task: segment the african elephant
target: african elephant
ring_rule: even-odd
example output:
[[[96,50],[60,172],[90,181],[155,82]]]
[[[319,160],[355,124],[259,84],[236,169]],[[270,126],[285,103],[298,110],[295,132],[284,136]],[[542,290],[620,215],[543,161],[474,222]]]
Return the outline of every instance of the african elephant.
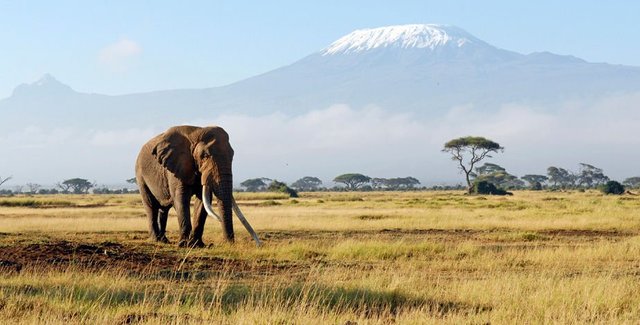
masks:
[[[207,214],[214,216],[222,223],[224,233],[227,241],[234,242],[234,234],[232,216],[232,209],[259,245],[260,241],[255,233],[240,211],[232,195],[233,178],[232,173],[232,163],[234,152],[229,142],[229,135],[220,127],[175,126],[148,141],[141,149],[136,162],[136,179],[148,219],[150,236],[154,240],[165,243],[169,242],[165,234],[168,211],[173,205],[177,214],[180,231],[179,246],[204,247],[202,237]],[[214,213],[211,204],[211,195],[215,195],[221,218]],[[190,202],[193,195],[196,197],[193,219],[193,229],[190,219]]]

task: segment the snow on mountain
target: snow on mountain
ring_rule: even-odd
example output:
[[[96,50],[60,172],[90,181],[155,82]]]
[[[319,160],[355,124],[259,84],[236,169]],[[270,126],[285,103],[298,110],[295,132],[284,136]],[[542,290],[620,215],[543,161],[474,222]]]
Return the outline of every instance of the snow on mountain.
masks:
[[[224,125],[234,136],[234,146],[238,147],[239,178],[262,176],[293,178],[312,172],[329,176],[344,172],[341,166],[374,170],[396,177],[398,169],[415,176],[441,176],[424,174],[424,165],[438,166],[443,157],[436,154],[444,140],[471,132],[469,124],[477,125],[481,135],[503,134],[498,141],[509,140],[509,148],[521,148],[523,160],[532,152],[543,152],[550,148],[576,148],[576,141],[588,138],[598,130],[632,130],[640,117],[635,109],[640,98],[640,68],[588,62],[575,57],[543,52],[522,54],[495,47],[456,27],[444,25],[406,25],[358,30],[344,36],[323,49],[288,65],[223,87],[161,91],[115,96],[81,93],[47,75],[35,82],[18,86],[11,97],[0,100],[0,146],[3,150],[0,166],[22,181],[48,179],[53,182],[68,177],[95,177],[107,180],[130,178],[138,147],[151,136],[168,126],[187,123]],[[587,141],[585,147],[598,154],[579,158],[583,161],[618,154],[609,149],[621,142],[621,153],[628,153],[629,142],[604,141],[598,149]],[[401,133],[406,127],[407,137],[379,136],[371,131]],[[536,151],[537,135],[545,135],[554,144],[543,143]],[[435,144],[430,151],[420,149],[426,141]],[[539,155],[541,160],[562,161],[547,155]],[[382,139],[389,142],[384,146],[367,139]],[[282,142],[283,138],[299,139],[302,143]],[[634,159],[626,159],[631,164],[624,170],[632,173]],[[327,157],[337,157],[334,165],[326,164]],[[544,168],[547,161],[526,167]],[[557,114],[562,118],[557,124],[550,124]],[[462,125],[460,133],[448,133]],[[603,108],[594,112],[593,105]],[[355,147],[370,151],[358,152]],[[45,169],[40,162],[47,161]]]
[[[357,30],[339,39],[320,52],[324,55],[346,54],[366,51],[383,48],[421,48],[434,50],[437,47],[449,46],[460,47],[470,43],[484,43],[463,30],[453,26],[432,24],[413,24],[409,25],[400,25],[376,28]]]

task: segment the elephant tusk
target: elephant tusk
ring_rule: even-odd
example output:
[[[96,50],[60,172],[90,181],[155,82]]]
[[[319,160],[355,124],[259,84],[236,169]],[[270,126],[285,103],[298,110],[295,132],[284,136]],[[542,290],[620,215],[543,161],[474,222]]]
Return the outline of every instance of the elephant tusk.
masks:
[[[211,206],[211,194],[206,185],[204,185],[203,188],[202,193],[202,197],[203,205],[205,209],[209,216],[215,217],[219,222],[223,222],[222,221],[221,217],[216,214],[213,210]]]
[[[249,223],[246,219],[236,203],[235,198],[232,198],[233,208],[238,218],[247,230],[251,235],[256,243],[256,246],[260,247],[262,244],[260,240],[255,232]]]

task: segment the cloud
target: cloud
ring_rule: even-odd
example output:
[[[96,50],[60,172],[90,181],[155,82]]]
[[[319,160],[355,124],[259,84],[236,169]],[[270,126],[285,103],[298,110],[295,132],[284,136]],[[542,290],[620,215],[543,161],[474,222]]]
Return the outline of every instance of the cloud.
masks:
[[[606,174],[619,180],[640,174],[637,164],[640,159],[640,137],[632,136],[640,123],[640,93],[610,96],[593,102],[572,102],[552,108],[514,104],[506,104],[490,111],[471,104],[452,108],[443,116],[429,117],[372,106],[361,108],[339,105],[295,115],[276,113],[258,116],[235,113],[182,122],[195,125],[220,125],[226,129],[235,150],[234,173],[236,185],[247,178],[268,177],[290,182],[304,176],[320,176],[330,187],[332,178],[342,173],[359,172],[374,177],[416,177],[426,184],[462,182],[462,178],[447,154],[440,152],[444,143],[453,138],[469,135],[486,136],[507,148],[491,160],[517,175],[545,173],[548,166],[577,169],[580,161],[604,168]],[[97,130],[74,128],[55,128],[51,126],[27,126],[15,132],[0,133],[0,146],[4,151],[0,160],[1,174],[13,174],[15,182],[54,182],[64,178],[81,177],[110,183],[132,177],[137,153],[146,141],[170,126],[156,124],[144,128],[107,126]]]
[[[126,70],[132,59],[138,56],[142,53],[142,47],[136,42],[132,40],[124,38],[101,49],[98,55],[98,61],[102,64],[110,68],[121,71]]]
[[[74,130],[67,128],[46,128],[34,125],[30,125],[13,133],[8,133],[0,136],[0,144],[3,148],[10,149],[28,149],[52,147],[69,143],[74,137]]]
[[[110,130],[98,130],[93,132],[89,139],[89,144],[100,147],[108,147],[123,146],[138,145],[140,146],[156,134],[152,128],[141,129],[133,128],[132,129]]]
[[[232,144],[236,150],[236,175],[242,177],[269,177],[292,181],[305,175],[316,176],[329,180],[340,173],[359,172],[378,177],[415,176],[428,183],[454,181],[460,177],[448,156],[440,151],[444,143],[453,138],[469,135],[485,136],[506,146],[505,152],[495,155],[493,162],[502,164],[511,172],[520,175],[531,173],[545,173],[547,167],[553,165],[573,169],[582,161],[604,168],[610,176],[621,178],[640,173],[632,162],[640,160],[640,154],[630,148],[640,147],[640,137],[624,136],[640,124],[640,93],[611,96],[596,102],[566,104],[557,109],[515,104],[505,104],[490,112],[471,105],[451,108],[444,116],[433,118],[420,117],[412,114],[392,111],[373,106],[361,109],[338,105],[296,116],[277,113],[261,116],[250,116],[241,114],[223,115],[214,119],[190,121],[197,125],[219,124],[229,132]]]

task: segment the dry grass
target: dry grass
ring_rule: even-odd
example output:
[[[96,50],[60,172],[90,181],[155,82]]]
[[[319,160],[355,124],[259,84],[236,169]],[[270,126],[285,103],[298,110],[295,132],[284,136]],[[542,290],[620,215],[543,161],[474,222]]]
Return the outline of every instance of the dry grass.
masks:
[[[629,196],[604,196],[594,192],[516,192],[513,197],[488,197],[466,196],[458,192],[372,193],[310,193],[294,200],[274,194],[239,193],[236,199],[266,244],[261,248],[254,247],[249,236],[237,224],[238,242],[234,245],[223,244],[220,227],[209,219],[204,239],[212,246],[194,251],[146,241],[146,224],[138,198],[133,195],[97,196],[60,196],[0,198],[0,318],[5,323],[163,323],[284,324],[331,323],[341,324],[434,323],[639,323],[640,319],[640,198]],[[170,216],[170,240],[177,241],[177,225],[175,216]]]

